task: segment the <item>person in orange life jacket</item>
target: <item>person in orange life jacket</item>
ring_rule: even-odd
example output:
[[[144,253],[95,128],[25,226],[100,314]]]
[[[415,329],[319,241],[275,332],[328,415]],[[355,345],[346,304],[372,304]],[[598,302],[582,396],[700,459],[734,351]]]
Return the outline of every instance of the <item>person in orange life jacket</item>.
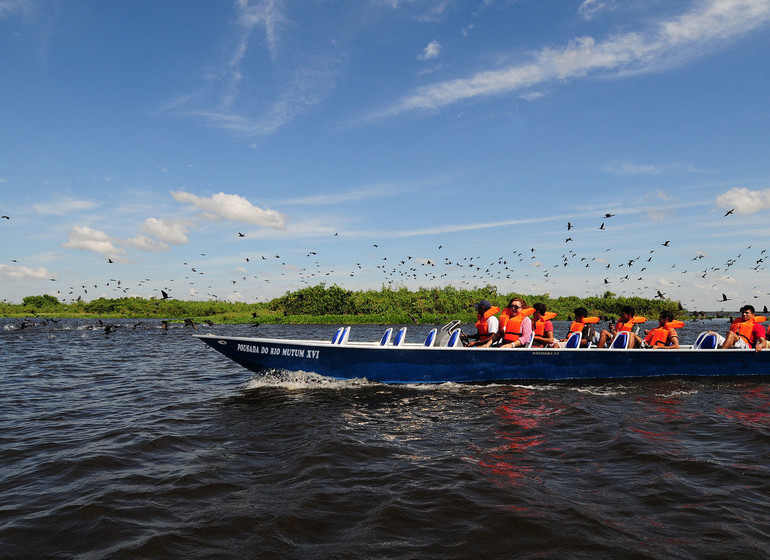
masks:
[[[545,303],[536,303],[532,306],[535,310],[531,319],[533,326],[533,347],[550,347],[554,342],[554,336],[553,325],[550,319],[556,316],[556,313],[548,313]]]
[[[468,346],[478,346],[482,345],[487,346],[491,343],[493,338],[499,330],[499,321],[496,314],[500,311],[498,307],[492,306],[490,302],[486,300],[482,300],[476,305],[477,315],[477,321],[475,325],[477,329],[477,333],[468,337],[468,338],[476,339],[468,343]]]
[[[626,305],[622,308],[619,321],[616,324],[610,331],[606,330],[602,330],[597,344],[597,348],[603,348],[614,336],[618,332],[626,331],[630,333],[630,338],[628,348],[640,347],[642,342],[641,338],[632,331],[634,325],[637,321],[635,314],[635,309],[631,306]]]
[[[579,307],[574,310],[575,318],[571,325],[566,338],[553,343],[552,347],[564,347],[570,335],[574,332],[582,332],[580,346],[585,348],[591,342],[595,342],[594,337],[599,337],[595,333],[591,325],[599,322],[599,317],[588,317],[588,310],[584,307]]]
[[[744,349],[753,348],[757,351],[761,351],[765,344],[765,328],[756,320],[754,315],[755,311],[753,305],[745,305],[740,309],[741,317],[733,321],[721,349],[740,348]]]
[[[511,299],[508,305],[501,315],[500,328],[493,338],[482,346],[487,347],[501,340],[500,347],[517,347],[526,346],[529,342],[532,335],[532,323],[528,315],[533,312],[533,308],[527,308],[524,300],[517,297]]]
[[[659,314],[659,325],[656,329],[647,330],[644,342],[652,348],[665,349],[672,349],[679,348],[678,336],[673,324],[673,312],[665,310]]]

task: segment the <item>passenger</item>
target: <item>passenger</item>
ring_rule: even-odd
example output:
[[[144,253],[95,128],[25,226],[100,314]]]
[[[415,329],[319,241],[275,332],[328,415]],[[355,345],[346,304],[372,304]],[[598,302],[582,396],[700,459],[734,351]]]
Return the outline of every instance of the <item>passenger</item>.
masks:
[[[534,312],[532,316],[533,330],[533,347],[549,347],[553,345],[554,341],[554,336],[553,325],[550,319],[556,317],[556,313],[547,311],[547,306],[543,303],[537,303],[533,304]]]
[[[637,334],[633,332],[634,326],[637,324],[646,322],[646,318],[639,316],[635,316],[635,310],[632,306],[628,305],[622,308],[619,320],[611,330],[602,330],[598,341],[597,348],[602,348],[619,332],[629,332],[630,336],[628,348],[640,347],[642,342],[641,338]]]
[[[588,317],[588,310],[584,307],[579,307],[574,310],[575,319],[572,323],[568,332],[567,337],[553,344],[554,347],[564,347],[570,335],[575,332],[581,332],[581,338],[580,347],[587,347],[591,342],[595,342],[596,333],[591,325],[598,323],[600,319],[597,317]]]
[[[754,348],[758,353],[765,345],[766,330],[760,323],[760,318],[754,316],[755,310],[752,305],[744,305],[740,310],[742,316],[733,321],[727,334],[722,349],[736,348],[747,349]]]
[[[476,305],[477,315],[477,321],[475,325],[477,330],[476,334],[467,337],[474,340],[468,342],[467,346],[488,346],[499,329],[499,320],[496,316],[500,310],[497,306],[492,306],[490,302],[486,300],[482,300]]]
[[[516,297],[510,300],[508,305],[501,315],[500,326],[499,331],[483,346],[487,347],[493,344],[500,343],[500,347],[519,347],[528,345],[532,335],[532,322],[528,315],[530,315],[534,312],[534,308],[527,308],[524,300],[520,298]]]
[[[654,329],[646,331],[646,335],[644,341],[645,344],[652,348],[661,349],[674,349],[679,348],[678,336],[675,327],[680,327],[685,325],[680,321],[674,321],[672,311],[663,310],[659,316],[659,326]]]

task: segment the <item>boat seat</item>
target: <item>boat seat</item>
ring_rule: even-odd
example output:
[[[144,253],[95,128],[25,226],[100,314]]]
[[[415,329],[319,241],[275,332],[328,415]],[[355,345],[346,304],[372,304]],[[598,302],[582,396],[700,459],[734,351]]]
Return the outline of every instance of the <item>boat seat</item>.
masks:
[[[718,335],[714,332],[710,331],[708,332],[704,332],[699,334],[694,344],[693,345],[693,349],[716,349],[718,346]]]
[[[346,344],[348,341],[350,334],[351,326],[347,326],[342,329],[341,335],[337,338],[336,344]]]
[[[424,346],[428,347],[433,346],[436,338],[437,332],[437,328],[433,328],[428,334],[424,343]]]
[[[331,340],[332,345],[333,344],[338,344],[342,337],[344,331],[344,327],[339,327],[333,336]]]
[[[436,339],[434,343],[435,346],[446,346],[452,332],[458,327],[461,322],[460,320],[453,320],[448,323],[440,328],[437,334]]]
[[[380,346],[385,346],[389,343],[393,330],[392,328],[389,328],[385,330],[384,334],[383,334],[379,343]]]
[[[446,344],[446,347],[456,347],[461,345],[460,340],[461,330],[459,328],[451,332],[449,339]]]
[[[577,349],[581,348],[580,344],[582,336],[582,333],[578,331],[579,332],[574,332],[570,334],[566,341],[565,348],[572,349]]]
[[[628,332],[624,331],[616,334],[616,335],[609,346],[610,349],[627,349],[629,344],[630,336]]]
[[[393,346],[401,346],[404,342],[407,329],[407,327],[402,327],[398,332],[393,342]]]

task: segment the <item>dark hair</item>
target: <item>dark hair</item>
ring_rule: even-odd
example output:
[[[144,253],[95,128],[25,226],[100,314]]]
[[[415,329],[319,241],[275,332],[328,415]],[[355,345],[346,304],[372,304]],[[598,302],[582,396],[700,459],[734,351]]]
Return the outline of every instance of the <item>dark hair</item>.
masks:
[[[660,312],[660,316],[665,318],[667,322],[673,321],[673,313],[669,310],[663,310]]]
[[[752,305],[748,304],[740,308],[740,312],[742,313],[745,311],[749,311],[753,314],[755,313],[755,309]]]
[[[526,307],[526,303],[524,299],[521,297],[516,296],[516,297],[511,298],[508,303],[509,307],[513,301],[517,301],[521,302],[521,306],[522,308]]]
[[[547,311],[547,306],[543,303],[539,302],[534,304],[532,306],[540,315],[544,315]]]
[[[635,315],[635,309],[633,306],[627,305],[622,307],[622,312],[632,316]]]
[[[574,312],[575,316],[586,317],[588,316],[588,312],[586,308],[584,307],[579,307],[574,310]]]

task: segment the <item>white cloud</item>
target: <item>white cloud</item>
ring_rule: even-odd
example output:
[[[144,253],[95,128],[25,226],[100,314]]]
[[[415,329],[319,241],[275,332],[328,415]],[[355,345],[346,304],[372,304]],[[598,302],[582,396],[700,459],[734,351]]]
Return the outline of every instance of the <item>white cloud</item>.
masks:
[[[193,223],[189,220],[183,219],[157,219],[152,217],[145,220],[142,229],[143,232],[153,236],[163,242],[173,245],[182,245],[188,242],[187,232]]]
[[[151,239],[145,236],[135,236],[135,237],[120,241],[121,244],[144,251],[151,252],[169,251],[169,246],[163,242]]]
[[[222,219],[280,229],[285,229],[285,216],[279,212],[254,206],[245,198],[239,195],[227,194],[222,192],[215,194],[208,198],[204,197],[199,197],[183,191],[171,191],[172,198],[183,204],[190,204],[200,209],[205,219],[212,220]]]
[[[716,204],[720,207],[729,210],[734,209],[735,214],[748,215],[770,208],[770,189],[753,191],[747,188],[734,188],[717,197]]]
[[[43,267],[33,268],[22,266],[5,265],[0,262],[0,279],[8,280],[29,279],[41,279],[53,277],[52,273]]]
[[[668,21],[664,21],[644,32],[631,32],[614,35],[601,42],[592,37],[577,37],[566,46],[557,48],[545,48],[533,55],[530,62],[511,67],[479,72],[470,77],[452,80],[423,87],[404,97],[374,117],[391,116],[414,110],[436,110],[467,99],[518,92],[545,83],[595,75],[621,75],[661,69],[702,55],[715,47],[720,42],[734,38],[767,23],[770,18],[770,2],[766,0],[712,0],[696,4],[693,10]]]
[[[117,247],[113,244],[113,238],[101,231],[95,230],[86,226],[76,226],[69,232],[69,240],[61,245],[67,248],[84,250],[93,252],[104,255],[124,255],[125,251]]]
[[[429,60],[437,58],[440,54],[442,49],[442,45],[437,41],[431,41],[425,48],[422,54],[417,57],[421,60]]]

